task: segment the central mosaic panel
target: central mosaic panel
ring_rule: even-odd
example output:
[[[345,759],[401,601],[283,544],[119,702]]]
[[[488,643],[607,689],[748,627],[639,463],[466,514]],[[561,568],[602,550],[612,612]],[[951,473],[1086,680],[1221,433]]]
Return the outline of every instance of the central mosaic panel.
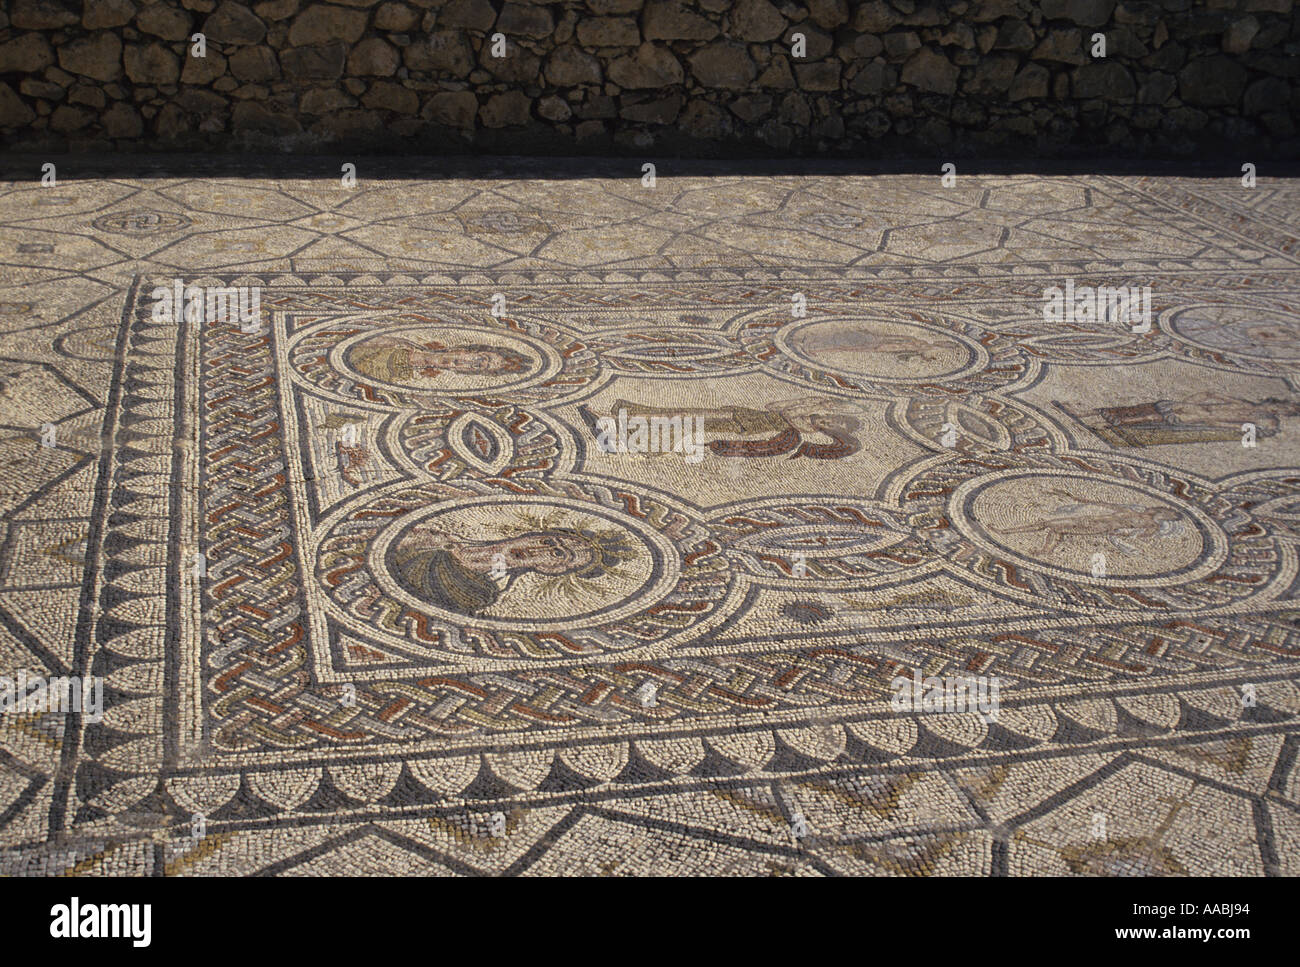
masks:
[[[170,454],[137,443],[116,456],[115,480],[132,503],[107,521],[106,548],[128,548],[137,517],[168,522],[172,581],[149,608],[170,637],[174,671],[160,700],[178,711],[159,762],[237,769],[350,755],[430,757],[434,786],[452,759],[540,742],[570,758],[620,740],[613,768],[659,777],[696,766],[713,775],[774,763],[809,765],[941,749],[1043,743],[1055,686],[1218,671],[1225,659],[1261,667],[1295,654],[1294,634],[1266,618],[1294,597],[1293,473],[1263,470],[1215,482],[1151,460],[1133,448],[1075,450],[1063,409],[1025,403],[1016,393],[1041,383],[1052,352],[971,312],[922,310],[906,291],[805,279],[808,315],[792,317],[789,284],[729,279],[602,280],[298,278],[192,279],[194,285],[261,286],[261,326],[217,319],[156,325],[142,283],[129,314],[119,424],[128,439],[176,412],[198,412],[196,425],[177,422]],[[992,674],[1004,683],[999,725],[940,715],[919,724],[890,711],[891,680],[914,674]],[[1127,351],[1156,356],[1183,338],[1175,322]],[[165,472],[170,486],[132,492],[132,476]]]

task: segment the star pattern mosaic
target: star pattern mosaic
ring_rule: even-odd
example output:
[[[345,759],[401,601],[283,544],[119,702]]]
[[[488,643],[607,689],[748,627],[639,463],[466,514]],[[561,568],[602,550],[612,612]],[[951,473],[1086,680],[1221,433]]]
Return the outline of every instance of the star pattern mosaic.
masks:
[[[0,714],[0,872],[18,875],[1296,875],[1300,847],[1300,260],[1295,233],[1300,184],[1149,176],[964,175],[949,189],[936,176],[745,172],[725,176],[600,170],[563,179],[522,160],[425,176],[372,158],[350,188],[335,178],[156,172],[136,177],[69,161],[53,188],[33,177],[0,185],[0,675],[102,677],[104,714]],[[895,681],[910,677],[997,680],[997,712],[898,709]],[[1142,326],[1103,311],[1045,318],[1045,292],[1067,286],[1148,292]],[[608,446],[637,421],[680,434],[672,447]]]

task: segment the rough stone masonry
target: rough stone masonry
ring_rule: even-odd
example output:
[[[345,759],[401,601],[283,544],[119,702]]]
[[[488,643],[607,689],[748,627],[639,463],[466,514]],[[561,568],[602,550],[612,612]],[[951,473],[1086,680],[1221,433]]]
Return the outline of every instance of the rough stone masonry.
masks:
[[[211,0],[9,0],[0,11],[0,144],[13,151],[183,150],[382,151],[632,154],[655,150],[701,156],[807,154],[873,157],[943,150],[955,156],[1222,156],[1296,157],[1300,29],[1292,0],[961,0],[957,2],[810,0],[509,0],[271,0],[250,4]],[[206,57],[192,56],[198,32],[206,42]],[[1096,34],[1104,35],[1105,55],[1096,56]]]

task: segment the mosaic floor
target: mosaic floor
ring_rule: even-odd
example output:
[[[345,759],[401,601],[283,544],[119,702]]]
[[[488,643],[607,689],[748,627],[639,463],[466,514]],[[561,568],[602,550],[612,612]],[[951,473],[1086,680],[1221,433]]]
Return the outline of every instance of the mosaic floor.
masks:
[[[379,179],[370,160],[351,189],[337,179],[95,175],[68,164],[52,188],[32,178],[0,186],[0,675],[102,677],[104,715],[12,711],[0,717],[0,874],[800,874],[1300,874],[1300,249],[1300,182],[1149,177],[929,176],[770,175],[617,177],[548,180],[522,166],[481,178]],[[967,677],[997,686],[995,709],[898,708],[897,678]],[[1140,318],[1084,303],[1046,319],[1046,289],[1147,291]]]

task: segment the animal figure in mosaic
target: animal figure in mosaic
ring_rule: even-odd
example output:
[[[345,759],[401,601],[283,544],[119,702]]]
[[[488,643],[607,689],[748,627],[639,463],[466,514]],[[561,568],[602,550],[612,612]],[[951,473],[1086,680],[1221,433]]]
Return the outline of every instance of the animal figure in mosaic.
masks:
[[[623,399],[616,400],[611,407],[613,417],[624,411],[628,417],[643,417],[649,420],[668,420],[692,417],[702,420],[705,432],[720,436],[707,442],[706,447],[717,456],[747,458],[784,456],[788,458],[839,459],[856,454],[863,447],[857,433],[863,422],[862,412],[849,401],[817,396],[809,396],[770,402],[764,409],[734,405],[677,408],[640,403]],[[581,407],[581,412],[593,433],[597,433],[597,417],[589,407]],[[828,438],[830,442],[820,442],[819,437]]]
[[[998,534],[1009,535],[1031,533],[1043,535],[1043,543],[1035,552],[1043,555],[1054,551],[1065,539],[1076,538],[1084,539],[1102,537],[1126,555],[1134,555],[1139,551],[1129,541],[1170,537],[1176,533],[1180,525],[1180,514],[1172,508],[1164,506],[1149,507],[1141,504],[1081,498],[1065,491],[1053,489],[1048,493],[1069,499],[1071,503],[1058,505],[1040,521],[1011,527],[990,527]]]
[[[1254,424],[1257,438],[1273,437],[1280,431],[1283,418],[1300,416],[1300,401],[1272,397],[1253,400],[1206,391],[1179,399],[1160,399],[1123,406],[1099,408],[1077,418],[1113,446],[1144,447],[1183,443],[1235,441],[1241,437],[1243,424]]]

